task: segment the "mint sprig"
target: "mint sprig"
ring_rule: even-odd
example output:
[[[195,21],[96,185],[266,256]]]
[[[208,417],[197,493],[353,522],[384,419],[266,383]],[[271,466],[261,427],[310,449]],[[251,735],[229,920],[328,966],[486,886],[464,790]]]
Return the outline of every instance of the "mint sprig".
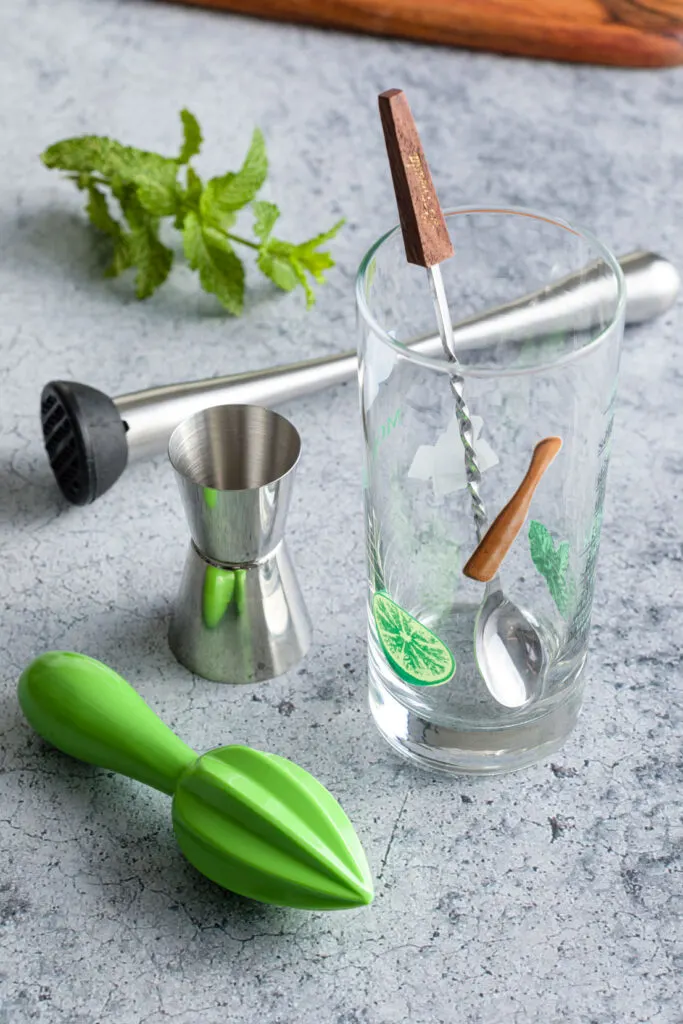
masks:
[[[241,169],[210,178],[205,184],[190,162],[199,154],[203,140],[199,123],[187,109],[180,112],[184,139],[177,157],[168,157],[127,146],[104,136],[83,136],[64,140],[49,147],[40,158],[48,168],[64,171],[87,196],[86,211],[92,224],[112,241],[112,259],[104,275],[112,277],[134,268],[137,298],[149,298],[168,277],[175,254],[159,239],[162,218],[172,217],[174,225],[182,234],[184,252],[190,267],[198,272],[202,288],[215,296],[232,315],[240,315],[244,305],[245,269],[234,247],[246,247],[255,252],[257,268],[279,288],[287,292],[302,287],[309,307],[316,301],[312,283],[324,283],[324,272],[335,265],[330,253],[321,247],[335,236],[344,222],[339,220],[330,230],[298,244],[277,239],[272,233],[281,211],[275,204],[256,199],[269,173],[264,135],[256,128]],[[233,231],[239,214],[249,206],[253,213],[253,240]]]

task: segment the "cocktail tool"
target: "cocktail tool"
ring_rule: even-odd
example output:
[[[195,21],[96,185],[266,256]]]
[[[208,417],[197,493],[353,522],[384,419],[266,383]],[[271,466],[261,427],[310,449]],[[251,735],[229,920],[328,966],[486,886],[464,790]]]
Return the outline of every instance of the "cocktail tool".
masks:
[[[464,457],[467,485],[478,544],[486,531],[487,512],[479,491],[481,476],[476,455],[471,417],[464,393],[465,382],[453,344],[453,332],[447,298],[439,265],[453,255],[453,247],[411,111],[404,93],[396,88],[380,94],[379,106],[408,262],[426,269],[444,354],[453,366],[449,379]],[[504,597],[500,584],[496,583],[489,594],[490,584],[485,593],[483,607],[488,613],[485,639],[487,652],[495,652],[495,657],[482,657],[478,664],[486,686],[495,700],[507,707],[521,706],[537,694],[542,684],[544,662],[542,645],[534,625],[517,606]],[[494,600],[498,602],[500,615],[491,614]]]
[[[270,679],[291,669],[305,654],[311,638],[310,621],[283,535],[301,444],[297,431],[285,417],[259,406],[233,405],[208,408],[188,418],[176,427],[169,443],[169,457],[175,471],[192,538],[169,632],[170,647],[183,666],[203,677],[220,682],[243,683]]]
[[[207,407],[226,404],[255,404],[271,406],[353,379],[358,369],[355,350],[273,368],[185,383],[166,385],[112,398],[87,384],[56,380],[45,385],[41,399],[41,419],[46,450],[55,478],[65,498],[72,504],[85,505],[95,500],[113,485],[130,462],[164,453],[174,427],[187,417]],[[465,363],[467,354],[487,345],[492,337],[511,342],[551,335],[574,324],[578,309],[585,315],[587,330],[599,317],[599,310],[607,298],[610,284],[593,264],[534,293],[454,325],[452,348]],[[636,324],[661,314],[672,306],[680,287],[680,277],[670,262],[652,252],[636,251],[620,259],[627,287],[626,323]],[[432,334],[412,340],[408,347],[428,355],[438,355],[442,347],[440,336]]]
[[[514,604],[505,597],[498,572],[501,563],[523,524],[534,492],[543,475],[560,450],[562,442],[557,436],[543,439],[535,448],[529,468],[518,489],[490,526],[463,570],[465,575],[486,583],[483,602],[477,614],[474,633],[475,655],[479,669],[491,692],[502,705],[514,708],[524,705],[536,695],[545,670],[544,650],[536,629]]]
[[[335,799],[313,776],[289,760],[240,745],[220,746],[200,756],[175,735],[122,677],[100,662],[77,653],[52,652],[41,655],[23,672],[18,685],[19,703],[29,723],[40,736],[68,755],[140,781],[172,797],[173,830],[184,856],[203,874],[222,887],[261,902],[312,910],[347,909],[371,903],[373,888],[367,860],[352,825]]]

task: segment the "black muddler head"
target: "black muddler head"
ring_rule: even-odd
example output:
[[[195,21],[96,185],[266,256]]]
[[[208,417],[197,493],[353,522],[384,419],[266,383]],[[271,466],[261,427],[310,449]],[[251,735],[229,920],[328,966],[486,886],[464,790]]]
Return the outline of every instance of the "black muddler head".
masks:
[[[100,391],[87,385],[72,382],[52,381],[44,387],[41,396],[41,420],[45,446],[51,467],[62,494],[71,504],[84,505],[92,502],[110,488],[122,473],[127,463],[128,451],[125,426],[112,399]]]

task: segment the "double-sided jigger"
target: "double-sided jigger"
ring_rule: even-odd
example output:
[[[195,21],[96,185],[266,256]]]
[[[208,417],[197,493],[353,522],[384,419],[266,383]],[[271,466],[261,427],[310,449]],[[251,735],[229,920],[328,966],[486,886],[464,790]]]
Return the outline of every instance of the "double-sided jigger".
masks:
[[[192,672],[213,681],[240,683],[263,681],[281,675],[297,664],[309,648],[311,632],[310,620],[286,546],[284,528],[302,442],[297,431],[285,417],[259,406],[231,405],[209,408],[184,420],[174,431],[169,442],[169,458],[175,471],[192,538],[169,632],[169,643],[177,659]]]

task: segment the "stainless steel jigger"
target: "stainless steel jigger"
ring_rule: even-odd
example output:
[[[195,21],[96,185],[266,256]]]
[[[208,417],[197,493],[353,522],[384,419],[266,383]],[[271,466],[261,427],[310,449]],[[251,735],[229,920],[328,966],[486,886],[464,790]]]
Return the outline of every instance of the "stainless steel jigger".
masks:
[[[169,457],[176,473],[192,539],[169,632],[169,643],[177,659],[193,673],[214,681],[236,683],[263,681],[281,675],[298,663],[310,646],[310,621],[284,539],[284,527],[301,445],[299,434],[286,418],[259,406],[231,405],[208,408],[181,422],[174,431],[169,442]]]

